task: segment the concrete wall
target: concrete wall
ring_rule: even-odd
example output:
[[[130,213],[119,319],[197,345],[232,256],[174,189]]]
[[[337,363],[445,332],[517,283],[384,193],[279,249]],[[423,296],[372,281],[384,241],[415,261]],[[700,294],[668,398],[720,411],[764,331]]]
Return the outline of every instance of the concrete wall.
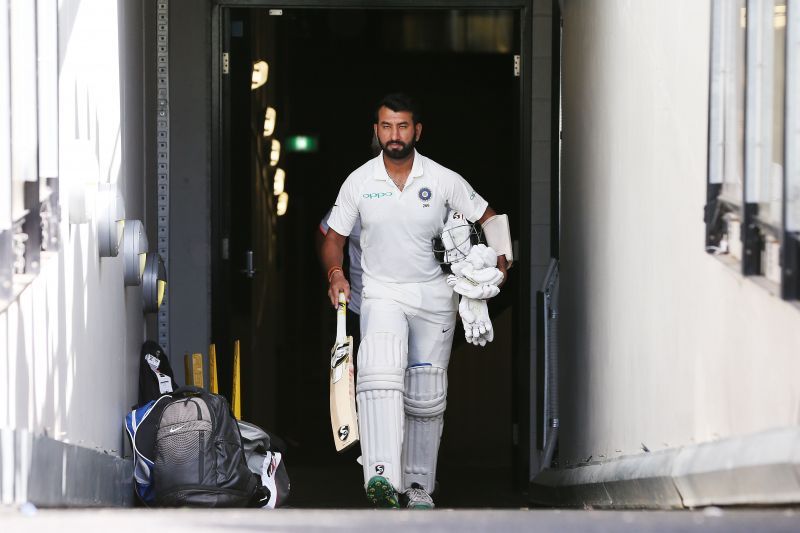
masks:
[[[170,340],[167,349],[174,369],[182,369],[183,353],[208,353],[210,338],[211,283],[210,200],[211,84],[210,59],[211,48],[210,21],[211,6],[208,0],[171,0],[170,5],[170,239],[168,271]],[[182,384],[184,373],[178,370],[176,377]]]
[[[553,66],[552,34],[553,18],[553,0],[534,0],[532,18],[532,55],[531,59],[533,80],[532,89],[532,126],[530,150],[532,170],[530,197],[531,213],[530,223],[531,241],[531,253],[529,270],[531,308],[529,330],[531,346],[531,359],[529,375],[531,405],[537,396],[537,339],[538,331],[537,314],[535,309],[536,292],[540,290],[545,279],[551,257],[555,257],[551,236],[552,232],[551,186],[552,176],[551,162],[552,142],[552,73],[558,74],[558,65]],[[535,473],[541,469],[541,457],[536,445],[540,424],[533,409],[528,440],[530,444],[528,452],[529,472]]]
[[[704,252],[703,208],[706,194],[706,154],[710,2],[695,1],[565,0],[564,5],[564,106],[561,263],[562,368],[560,456],[562,465],[644,453],[643,446],[653,452],[797,425],[800,420],[800,309],[777,298],[766,289]]]
[[[142,218],[144,212],[142,83],[142,6],[137,2],[97,0],[63,0],[58,3],[59,62],[59,181],[62,213],[60,250],[42,253],[41,272],[36,278],[16,278],[18,295],[8,308],[0,311],[0,427],[2,431],[2,501],[8,503],[35,497],[38,477],[29,475],[31,455],[40,456],[46,448],[83,457],[75,463],[60,454],[55,464],[74,475],[61,483],[72,495],[64,502],[101,503],[103,494],[82,498],[81,487],[101,486],[108,481],[94,479],[101,468],[73,468],[81,465],[102,464],[123,453],[123,417],[137,397],[138,354],[144,336],[141,289],[123,285],[122,253],[116,258],[99,258],[97,228],[91,192],[87,197],[87,223],[69,223],[79,212],[78,203],[68,199],[71,191],[95,191],[99,183],[115,183],[124,198],[127,218]],[[68,445],[37,447],[32,444],[42,437]],[[51,487],[48,503],[59,502]],[[97,454],[75,453],[75,446]]]

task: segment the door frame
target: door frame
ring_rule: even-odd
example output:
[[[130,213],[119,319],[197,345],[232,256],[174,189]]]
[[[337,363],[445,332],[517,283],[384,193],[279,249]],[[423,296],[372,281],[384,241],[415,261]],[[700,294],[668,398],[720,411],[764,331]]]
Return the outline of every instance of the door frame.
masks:
[[[531,379],[535,365],[536,328],[531,324],[535,317],[535,293],[530,274],[532,234],[531,230],[532,149],[533,11],[533,0],[283,0],[274,3],[262,0],[211,0],[211,191],[215,190],[222,174],[223,153],[222,148],[224,102],[222,100],[222,59],[224,40],[223,23],[229,8],[396,10],[400,11],[419,10],[445,11],[454,9],[471,10],[504,9],[517,11],[520,17],[519,34],[521,66],[518,108],[520,112],[519,163],[519,220],[516,229],[520,243],[526,243],[515,250],[515,260],[523,267],[512,271],[519,277],[512,331],[512,409],[513,475],[516,489],[526,491],[532,474],[530,456],[535,443],[530,434],[538,426],[532,418],[535,414],[535,379]],[[215,215],[211,212],[211,249],[215,250],[219,233]],[[212,256],[211,286],[212,292],[212,314],[215,285],[214,266],[217,260]],[[212,198],[212,209],[216,207]]]

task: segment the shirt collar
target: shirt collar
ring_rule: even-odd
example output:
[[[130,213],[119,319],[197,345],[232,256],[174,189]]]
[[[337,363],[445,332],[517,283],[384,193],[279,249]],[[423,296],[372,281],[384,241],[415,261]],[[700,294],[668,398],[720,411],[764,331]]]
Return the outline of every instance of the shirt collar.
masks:
[[[381,152],[372,160],[376,163],[373,166],[373,179],[384,181],[388,181],[391,180],[385,167],[383,159],[383,153]],[[408,177],[407,185],[411,182],[412,178],[420,178],[424,175],[423,160],[422,162],[423,156],[414,149],[414,159],[412,164],[412,168]]]

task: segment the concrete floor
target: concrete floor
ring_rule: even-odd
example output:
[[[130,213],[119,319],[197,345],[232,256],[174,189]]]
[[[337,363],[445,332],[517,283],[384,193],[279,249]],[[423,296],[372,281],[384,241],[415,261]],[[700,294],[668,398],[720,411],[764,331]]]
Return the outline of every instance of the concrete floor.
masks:
[[[254,510],[164,510],[126,509],[38,510],[31,506],[0,508],[0,529],[10,532],[33,531],[81,532],[139,533],[229,531],[324,532],[338,531],[391,533],[400,531],[449,532],[467,533],[489,531],[500,533],[519,531],[571,533],[596,532],[620,533],[701,532],[748,533],[753,532],[800,532],[800,511],[788,509],[754,510],[726,510],[711,508],[699,511],[599,511],[517,510],[462,510],[408,511],[284,509],[270,511]]]
[[[111,509],[38,509],[32,505],[0,507],[0,532],[53,531],[60,533],[112,532],[117,533],[167,533],[219,531],[330,532],[334,531],[388,533],[413,531],[467,533],[488,531],[498,533],[521,531],[534,532],[581,533],[585,532],[610,533],[718,532],[732,533],[769,532],[800,532],[800,508],[758,509],[727,509],[711,508],[695,511],[624,511],[527,509],[525,496],[511,489],[509,472],[485,470],[476,477],[482,482],[475,484],[475,472],[459,470],[441,473],[443,482],[435,501],[440,507],[433,511],[377,510],[367,509],[361,486],[361,470],[349,464],[334,468],[292,467],[292,493],[287,508],[276,510]]]
[[[438,477],[440,481],[439,490],[433,496],[438,507],[464,509],[481,509],[485,508],[502,509],[517,509],[527,506],[527,497],[512,489],[511,469],[456,469],[440,468]],[[328,466],[322,467],[290,466],[291,492],[288,505],[294,508],[325,509],[362,509],[368,507],[363,490],[363,476],[361,467],[354,461],[350,464],[337,467]]]

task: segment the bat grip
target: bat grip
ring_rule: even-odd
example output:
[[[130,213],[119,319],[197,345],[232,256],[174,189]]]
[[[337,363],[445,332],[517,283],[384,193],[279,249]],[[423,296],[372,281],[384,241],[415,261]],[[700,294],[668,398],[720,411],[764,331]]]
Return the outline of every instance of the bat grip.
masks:
[[[346,309],[347,305],[345,297],[344,292],[339,292],[339,304],[337,310],[337,327],[336,338],[337,342],[345,340],[346,335]]]

